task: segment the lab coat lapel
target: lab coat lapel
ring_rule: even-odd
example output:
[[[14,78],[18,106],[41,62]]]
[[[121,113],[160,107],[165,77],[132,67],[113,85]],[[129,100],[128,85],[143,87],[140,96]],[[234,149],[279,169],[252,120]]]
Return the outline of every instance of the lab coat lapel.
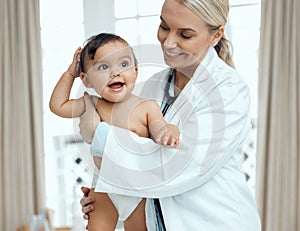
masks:
[[[200,63],[192,77],[190,81],[186,85],[177,98],[174,103],[170,111],[165,117],[169,122],[175,123],[179,126],[179,121],[177,121],[178,118],[185,119],[189,118],[189,117],[193,112],[195,108],[202,100],[206,100],[206,97],[209,95],[210,91],[216,87],[216,85],[210,74],[211,70],[210,69],[212,65],[208,65],[209,63],[211,64],[216,55],[214,49],[210,48],[207,54],[205,59]]]

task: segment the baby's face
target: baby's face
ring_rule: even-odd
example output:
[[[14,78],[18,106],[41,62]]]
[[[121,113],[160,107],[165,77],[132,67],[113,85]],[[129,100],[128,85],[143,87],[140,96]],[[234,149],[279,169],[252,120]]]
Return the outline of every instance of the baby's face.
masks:
[[[98,48],[95,54],[94,59],[87,63],[88,68],[87,75],[88,80],[97,93],[104,99],[111,102],[119,102],[123,101],[127,99],[134,87],[137,75],[137,68],[135,65],[134,59],[131,48],[126,43],[118,41],[113,41],[115,42],[110,42]]]

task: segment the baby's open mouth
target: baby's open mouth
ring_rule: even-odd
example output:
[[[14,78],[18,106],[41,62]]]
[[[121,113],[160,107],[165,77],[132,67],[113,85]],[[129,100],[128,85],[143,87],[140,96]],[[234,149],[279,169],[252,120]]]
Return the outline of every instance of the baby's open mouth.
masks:
[[[109,85],[108,86],[113,89],[117,89],[123,87],[124,83],[120,82],[116,82],[114,83],[113,83]]]

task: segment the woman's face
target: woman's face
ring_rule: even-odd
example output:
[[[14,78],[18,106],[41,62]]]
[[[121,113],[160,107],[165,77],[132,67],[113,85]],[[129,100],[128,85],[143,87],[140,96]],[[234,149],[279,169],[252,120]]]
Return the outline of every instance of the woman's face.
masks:
[[[203,60],[208,50],[209,46],[213,45],[214,34],[210,33],[208,26],[203,19],[196,15],[188,8],[176,0],[165,0],[161,13],[161,22],[158,30],[157,37],[161,44],[166,64],[172,67],[188,67],[197,65]]]

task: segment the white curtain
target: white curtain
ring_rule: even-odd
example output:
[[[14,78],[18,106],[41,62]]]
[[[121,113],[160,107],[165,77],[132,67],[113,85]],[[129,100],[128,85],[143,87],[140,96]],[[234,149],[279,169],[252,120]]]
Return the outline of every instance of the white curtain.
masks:
[[[22,0],[1,0],[0,5],[0,26],[1,30],[0,39],[1,58],[0,69],[0,148],[1,152],[0,167],[0,206],[1,210],[0,223],[0,230],[5,231],[15,231],[17,227],[26,223],[31,215],[38,213],[40,209],[44,207],[44,173],[43,124],[42,120],[43,116],[42,103],[42,75],[40,29],[39,10],[39,0],[24,1]]]
[[[256,183],[257,182],[256,188],[258,205],[262,220],[262,231],[295,231],[300,230],[300,23],[300,0],[288,0],[272,1],[262,0],[262,12],[259,71],[259,92],[258,125],[258,138],[257,143],[258,147]]]

